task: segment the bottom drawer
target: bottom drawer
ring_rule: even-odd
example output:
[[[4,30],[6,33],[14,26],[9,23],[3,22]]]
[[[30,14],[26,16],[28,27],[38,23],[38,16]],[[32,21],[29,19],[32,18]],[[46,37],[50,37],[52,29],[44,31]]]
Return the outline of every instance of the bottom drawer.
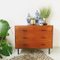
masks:
[[[39,46],[37,47],[44,48],[52,48],[52,44],[50,43],[42,43],[38,44]]]
[[[52,48],[52,43],[51,43],[45,42],[47,43],[24,43],[17,45],[16,44],[16,48]]]

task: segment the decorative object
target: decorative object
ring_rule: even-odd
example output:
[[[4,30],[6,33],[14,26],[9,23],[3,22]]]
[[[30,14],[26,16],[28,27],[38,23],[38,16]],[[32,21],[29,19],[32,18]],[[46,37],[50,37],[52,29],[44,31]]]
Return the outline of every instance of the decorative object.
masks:
[[[35,23],[35,19],[33,18],[31,18],[31,24],[34,25]]]
[[[43,25],[44,22],[42,18],[41,18],[39,13],[37,9],[35,15],[35,20],[37,25]]]
[[[35,14],[35,17],[31,17],[29,13],[27,17],[27,21],[29,24],[36,25],[34,24],[39,25],[43,25],[44,22],[43,19],[41,19],[39,14],[38,9]]]
[[[39,24],[40,16],[38,10],[36,10],[35,15],[35,19],[37,26]]]
[[[35,17],[31,17],[29,13],[27,17],[27,22],[34,25],[34,24],[39,25],[47,25],[47,22],[46,21],[48,17],[49,17],[51,12],[50,8],[44,8],[40,9],[39,13],[38,10],[36,10],[35,15]]]
[[[9,35],[8,31],[10,28],[9,24],[6,20],[2,19],[0,19],[0,58],[3,58],[3,54],[5,56],[10,56],[8,55],[12,54],[12,46],[8,41],[7,43],[6,36]]]
[[[52,60],[54,59],[50,57],[45,54],[42,50],[38,49],[22,49],[20,54],[17,56],[10,59],[8,60]]]
[[[35,18],[30,16],[30,14],[28,14],[27,21],[28,23],[34,25],[35,23]]]
[[[29,13],[27,17],[27,21],[30,25],[31,18],[30,20],[30,14]]]
[[[40,16],[44,21],[45,22],[44,25],[47,25],[47,22],[46,21],[49,16],[50,16],[51,10],[50,8],[43,8],[41,9],[40,10]]]

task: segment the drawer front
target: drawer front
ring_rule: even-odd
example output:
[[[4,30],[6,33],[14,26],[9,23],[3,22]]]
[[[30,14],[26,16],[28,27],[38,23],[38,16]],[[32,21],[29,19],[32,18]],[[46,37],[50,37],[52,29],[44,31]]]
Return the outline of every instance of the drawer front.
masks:
[[[22,37],[27,36],[27,37],[31,36],[32,37],[36,31],[33,30],[35,29],[28,27],[19,27],[17,28],[16,26],[15,31],[15,35],[19,37],[19,36]]]
[[[40,42],[40,45],[38,42],[39,47],[42,48],[52,48],[52,42]]]
[[[37,40],[40,41],[38,40],[43,41],[51,41],[52,40],[52,36],[50,35],[38,35],[40,36],[36,36],[35,39],[36,40]]]
[[[39,36],[43,36],[43,35],[47,36],[51,36],[52,34],[52,28],[50,27],[45,28],[45,26],[43,27],[38,27],[40,26],[36,27],[20,27],[16,28],[16,34],[21,36],[24,35],[24,36],[27,35],[32,35],[36,36],[34,35]]]
[[[48,31],[52,31],[53,27],[51,26],[41,26],[39,29],[39,31],[47,32]]]
[[[52,43],[50,42],[38,42],[40,43],[34,42],[36,43],[31,42],[29,43],[24,43],[18,44],[17,43],[16,48],[52,48]]]

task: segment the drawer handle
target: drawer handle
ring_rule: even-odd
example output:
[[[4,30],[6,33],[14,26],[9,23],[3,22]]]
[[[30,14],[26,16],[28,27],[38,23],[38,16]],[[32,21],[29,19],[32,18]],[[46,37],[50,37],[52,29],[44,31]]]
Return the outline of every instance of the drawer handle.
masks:
[[[27,46],[28,45],[24,43],[23,46]]]
[[[47,38],[43,36],[40,38],[45,39]]]
[[[22,30],[23,32],[27,32],[27,30]]]
[[[44,46],[46,44],[40,44]]]
[[[23,37],[23,39],[27,39],[27,37]]]
[[[43,31],[48,31],[46,30],[40,30]]]

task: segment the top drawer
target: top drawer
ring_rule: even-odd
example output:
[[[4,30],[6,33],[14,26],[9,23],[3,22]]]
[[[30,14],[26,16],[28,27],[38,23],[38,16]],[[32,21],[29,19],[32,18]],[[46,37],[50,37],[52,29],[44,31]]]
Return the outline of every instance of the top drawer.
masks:
[[[41,26],[37,29],[40,29],[38,30],[42,32],[53,31],[53,27],[51,26]]]
[[[53,30],[53,26],[47,26],[49,25],[45,26],[39,26],[33,25],[31,26],[16,26],[15,28],[15,32],[16,30],[19,34],[19,32],[22,33],[20,32],[25,33],[25,32],[28,33],[35,33],[39,32],[37,33],[42,32],[52,32]]]
[[[15,26],[15,32],[20,33],[31,33],[35,32],[34,27],[32,26]]]
[[[19,31],[26,31],[27,29],[27,27],[25,26],[15,26],[15,29]]]

